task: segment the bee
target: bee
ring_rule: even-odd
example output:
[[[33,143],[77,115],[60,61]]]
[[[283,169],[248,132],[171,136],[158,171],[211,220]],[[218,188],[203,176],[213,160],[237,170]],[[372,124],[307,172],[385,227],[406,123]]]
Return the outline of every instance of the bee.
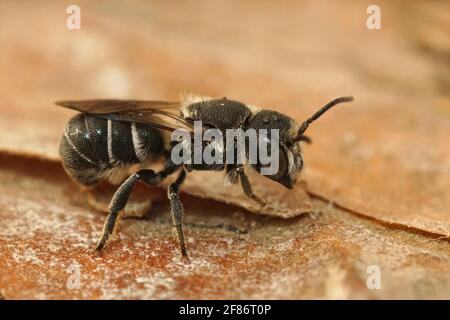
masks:
[[[59,151],[66,173],[82,186],[90,187],[104,180],[120,185],[114,194],[109,206],[109,213],[96,249],[100,250],[104,248],[114,231],[119,214],[124,208],[137,181],[153,186],[160,183],[172,174],[177,174],[175,180],[169,184],[167,191],[172,220],[182,257],[188,258],[183,231],[183,220],[184,210],[179,195],[179,190],[189,171],[196,170],[224,171],[226,181],[235,184],[240,182],[244,195],[264,206],[264,201],[253,193],[251,184],[246,173],[249,168],[260,172],[263,165],[257,162],[252,164],[225,163],[212,165],[203,163],[174,163],[171,158],[171,151],[175,143],[169,139],[170,133],[180,128],[192,133],[195,121],[201,121],[206,127],[218,129],[223,132],[228,129],[279,129],[279,163],[277,173],[265,176],[291,190],[296,183],[297,178],[303,167],[303,160],[301,142],[311,143],[311,139],[304,134],[310,124],[334,106],[340,103],[353,101],[353,97],[340,97],[328,103],[301,124],[290,117],[274,110],[262,110],[250,105],[226,98],[216,99],[189,95],[177,102],[129,100],[100,100],[59,101],[55,104],[80,112],[67,122],[60,144]],[[161,171],[149,170],[149,165],[162,159],[165,165]],[[129,177],[130,168],[139,167]]]

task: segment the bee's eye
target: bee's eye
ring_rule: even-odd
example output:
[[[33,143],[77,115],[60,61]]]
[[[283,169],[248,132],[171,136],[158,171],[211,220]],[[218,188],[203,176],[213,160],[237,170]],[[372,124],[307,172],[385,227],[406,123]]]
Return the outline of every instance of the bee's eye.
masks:
[[[277,180],[281,178],[286,174],[288,167],[288,161],[287,156],[285,151],[280,148],[279,153],[279,165],[277,173],[271,177],[275,180]]]

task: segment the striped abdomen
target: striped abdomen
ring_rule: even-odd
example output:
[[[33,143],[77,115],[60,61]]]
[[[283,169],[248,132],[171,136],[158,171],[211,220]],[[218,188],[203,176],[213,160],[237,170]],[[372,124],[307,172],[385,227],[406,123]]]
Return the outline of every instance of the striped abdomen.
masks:
[[[163,139],[159,131],[145,124],[115,121],[84,114],[77,114],[68,123],[60,144],[60,154],[65,168],[74,179],[84,185],[91,185],[96,183],[100,180],[114,176],[117,172],[125,167],[158,157],[164,152],[164,146]]]

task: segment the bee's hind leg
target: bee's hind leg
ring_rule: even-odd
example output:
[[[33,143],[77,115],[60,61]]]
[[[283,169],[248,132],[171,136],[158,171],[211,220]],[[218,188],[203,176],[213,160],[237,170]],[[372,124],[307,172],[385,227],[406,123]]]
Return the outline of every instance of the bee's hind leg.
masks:
[[[100,250],[104,248],[113,233],[119,217],[119,213],[123,210],[129,198],[135,183],[140,180],[150,185],[156,185],[166,178],[169,174],[173,172],[175,168],[167,168],[157,173],[149,169],[136,172],[123,182],[114,194],[109,206],[109,214],[105,222],[101,237],[95,250]]]
[[[184,209],[179,197],[179,189],[180,185],[184,182],[186,175],[186,171],[183,169],[180,173],[175,182],[169,185],[168,190],[168,198],[170,202],[170,207],[172,219],[173,226],[176,232],[177,239],[181,250],[182,257],[187,259],[187,253],[184,238],[183,228],[182,230]]]

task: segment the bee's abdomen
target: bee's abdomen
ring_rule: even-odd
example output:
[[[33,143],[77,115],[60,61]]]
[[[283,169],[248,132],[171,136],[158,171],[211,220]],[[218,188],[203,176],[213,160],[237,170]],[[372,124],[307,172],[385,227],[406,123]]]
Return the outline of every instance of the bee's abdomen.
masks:
[[[164,150],[163,138],[158,130],[143,124],[116,121],[83,114],[78,114],[68,122],[60,144],[60,153],[65,168],[74,179],[84,185],[91,185],[110,176],[114,176],[115,171],[121,170],[125,167],[142,162],[160,155]]]

